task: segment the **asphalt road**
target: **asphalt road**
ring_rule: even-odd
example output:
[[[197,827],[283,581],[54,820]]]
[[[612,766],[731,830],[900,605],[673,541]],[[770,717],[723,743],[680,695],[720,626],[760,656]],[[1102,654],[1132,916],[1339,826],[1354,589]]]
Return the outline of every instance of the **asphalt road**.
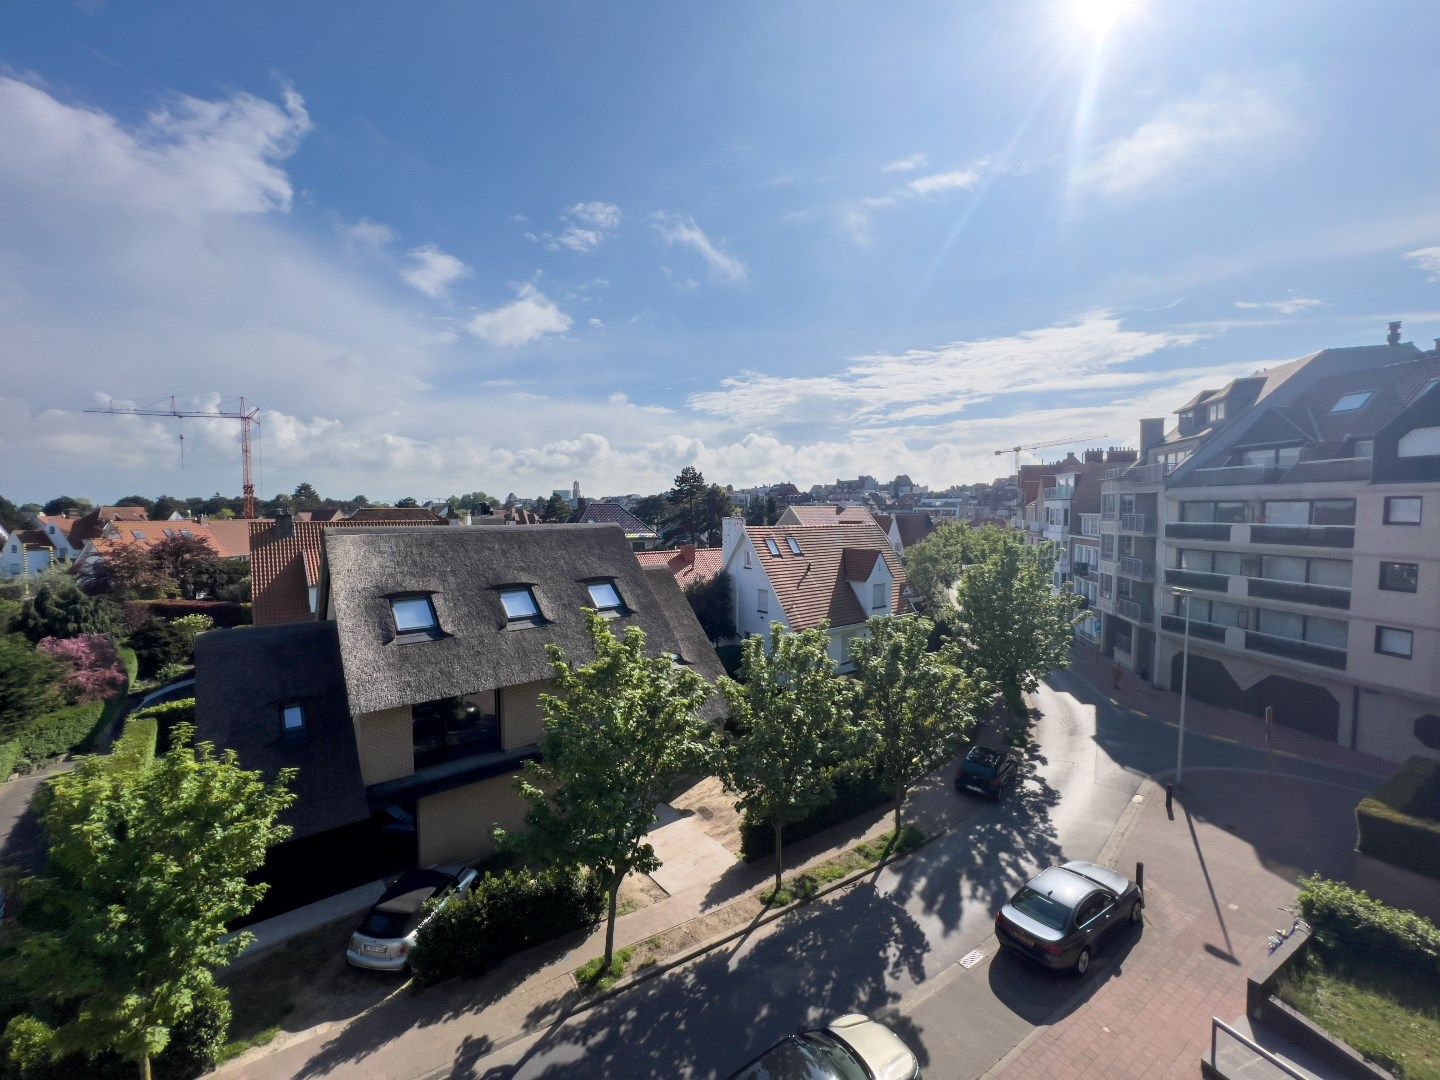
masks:
[[[977,1077],[1056,1010],[1070,1007],[1085,981],[1054,977],[994,958],[993,916],[1014,889],[1043,864],[1097,857],[1145,776],[1174,766],[1175,731],[1112,707],[1071,674],[1059,673],[1040,689],[1033,770],[1017,793],[1002,804],[984,807],[961,828],[842,894],[806,907],[752,934],[738,949],[721,949],[493,1054],[446,1069],[445,1075],[498,1078],[722,1078],[790,1031],[849,1011],[885,1018],[919,1054],[927,1078]],[[1264,770],[1263,753],[1191,734],[1186,747],[1186,766]],[[1289,760],[1281,770],[1313,780],[1354,781],[1343,769]],[[986,955],[969,971],[958,963],[977,946]],[[1104,979],[1104,964],[1089,979]]]

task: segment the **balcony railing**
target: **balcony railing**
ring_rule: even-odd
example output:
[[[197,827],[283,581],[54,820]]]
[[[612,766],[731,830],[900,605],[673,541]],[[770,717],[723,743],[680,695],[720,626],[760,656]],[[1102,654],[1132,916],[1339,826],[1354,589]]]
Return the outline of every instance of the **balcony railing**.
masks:
[[[1166,539],[1179,540],[1194,540],[1228,542],[1231,537],[1232,523],[1192,522],[1172,522],[1166,524],[1165,533]]]
[[[1189,625],[1189,633],[1191,637],[1222,643],[1225,641],[1225,626],[1201,622],[1191,619]],[[1185,620],[1183,616],[1169,615],[1162,615],[1161,620],[1161,626],[1163,630],[1183,635],[1185,631]]]
[[[1247,588],[1249,597],[1269,599],[1343,609],[1350,608],[1351,594],[1349,589],[1309,583],[1256,578],[1249,578]]]
[[[1224,593],[1228,591],[1228,575],[1174,568],[1167,568],[1165,572],[1165,583],[1170,586],[1195,589],[1211,592]]]
[[[1118,510],[1112,509],[1108,510],[1102,510],[1100,517],[1102,521],[1111,522],[1117,521],[1119,516]]]
[[[1308,642],[1274,636],[1254,631],[1246,631],[1246,645],[1247,649],[1341,670],[1347,667],[1347,650],[1323,646]]]
[[[1239,465],[1195,469],[1189,478],[1194,486],[1231,486],[1269,484],[1274,483],[1285,470],[1272,465]]]
[[[1123,557],[1118,560],[1118,571],[1121,576],[1144,582],[1153,582],[1155,573],[1154,561],[1133,557]]]
[[[1106,470],[1103,476],[1103,480],[1118,481],[1138,485],[1157,484],[1173,469],[1173,465],[1157,463],[1148,465],[1134,465]]]
[[[1121,532],[1145,535],[1153,535],[1156,527],[1154,515],[1130,513],[1120,515],[1119,527]]]
[[[1088,562],[1077,562],[1072,563],[1071,572],[1075,578],[1090,578],[1092,571],[1092,564]]]
[[[1350,549],[1354,547],[1354,528],[1350,526],[1256,524],[1251,526],[1251,543],[1259,544],[1291,545]]]
[[[1153,608],[1149,605],[1143,605],[1133,600],[1124,598],[1117,598],[1115,602],[1115,610],[1118,615],[1134,623],[1147,625],[1152,621]]]

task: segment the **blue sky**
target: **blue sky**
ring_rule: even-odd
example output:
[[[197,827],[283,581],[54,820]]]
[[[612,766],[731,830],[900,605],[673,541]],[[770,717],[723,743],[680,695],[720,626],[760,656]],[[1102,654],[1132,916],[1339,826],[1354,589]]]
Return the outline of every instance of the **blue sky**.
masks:
[[[1132,442],[1138,416],[1167,414],[1200,387],[1327,346],[1379,342],[1392,317],[1421,345],[1440,334],[1439,12],[1433,4],[1120,0],[1014,0],[990,4],[530,4],[10,3],[0,10],[0,429],[7,433],[1,492],[16,499],[239,489],[233,424],[186,421],[186,468],[179,469],[176,422],[96,417],[79,410],[110,398],[143,404],[174,392],[203,407],[244,394],[263,408],[262,492],[310,481],[331,495],[426,496],[473,489],[532,494],[579,479],[588,494],[657,490],[686,463],[733,485],[903,471],[933,486],[996,476],[995,446],[1077,435]]]

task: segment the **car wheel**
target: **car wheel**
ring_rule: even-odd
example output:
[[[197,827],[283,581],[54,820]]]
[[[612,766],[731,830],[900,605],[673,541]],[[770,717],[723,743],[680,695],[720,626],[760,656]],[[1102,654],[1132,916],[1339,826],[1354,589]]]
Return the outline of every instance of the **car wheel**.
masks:
[[[1141,925],[1143,918],[1143,905],[1141,901],[1137,899],[1132,905],[1129,912],[1129,920],[1132,925]]]
[[[1089,947],[1083,947],[1076,960],[1074,970],[1077,975],[1084,976],[1088,971],[1091,961],[1091,951]]]

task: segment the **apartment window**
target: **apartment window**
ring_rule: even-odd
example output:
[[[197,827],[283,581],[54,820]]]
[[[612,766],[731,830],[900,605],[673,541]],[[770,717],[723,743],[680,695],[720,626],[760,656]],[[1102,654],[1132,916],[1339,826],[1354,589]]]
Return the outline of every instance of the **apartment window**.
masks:
[[[1112,575],[1104,574],[1100,574],[1100,595],[1105,598],[1109,598],[1113,595],[1114,579]]]
[[[782,555],[776,542],[773,538],[767,538],[765,542],[771,555],[778,558]]]
[[[1181,522],[1218,523],[1243,523],[1246,519],[1246,503],[1242,501],[1186,501],[1181,504]]]
[[[302,735],[306,728],[306,719],[303,706],[297,703],[283,705],[281,712],[281,729],[282,735],[292,737]]]
[[[1353,439],[1350,445],[1350,457],[1358,459],[1368,459],[1373,457],[1373,439]]]
[[[600,613],[613,613],[621,610],[623,605],[617,589],[613,582],[604,581],[589,583],[588,590],[592,605]]]
[[[1418,564],[1381,561],[1379,571],[1379,586],[1380,590],[1413,593],[1418,592]]]
[[[1419,525],[1422,519],[1422,497],[1392,496],[1385,499],[1384,512],[1384,523],[1391,524]]]
[[[390,603],[396,632],[399,637],[416,636],[434,636],[439,633],[438,622],[431,597],[427,595],[390,597]]]
[[[1323,526],[1338,525],[1349,526],[1355,523],[1355,501],[1350,499],[1333,500],[1267,500],[1263,503],[1265,523],[1279,525],[1316,525]]]
[[[1286,468],[1294,465],[1300,458],[1300,446],[1272,447],[1242,450],[1232,457],[1231,464],[1235,465]]]
[[[1355,525],[1355,501],[1350,499],[1340,499],[1338,500],[1317,500],[1311,503],[1311,522],[1316,525]]]
[[[797,540],[793,537],[786,537],[786,543],[792,555],[799,556],[803,554],[800,546]]]
[[[1117,496],[1113,493],[1104,493],[1102,496],[1102,514],[1108,519],[1114,517],[1116,513],[1117,501]]]
[[[1368,390],[1345,394],[1338,399],[1330,411],[1334,413],[1356,411],[1364,407],[1373,396],[1374,390]]]
[[[1263,557],[1259,576],[1268,579],[1322,585],[1347,589],[1351,583],[1351,563],[1341,560],[1268,555]]]
[[[1249,628],[1249,610],[1241,606],[1221,601],[1214,601],[1191,596],[1189,600],[1189,616],[1192,622],[1199,622],[1228,627]],[[1185,597],[1174,596],[1174,614],[1178,617],[1184,618],[1186,608]]]
[[[750,549],[747,547],[744,552],[743,566],[747,569],[752,567]]]
[[[757,590],[757,612],[761,614],[768,614],[768,603],[769,589],[762,587]]]
[[[1100,559],[1113,560],[1115,555],[1115,535],[1106,533],[1101,535],[1100,554]]]
[[[1348,625],[1345,621],[1301,615],[1269,609],[1257,609],[1257,629],[1261,632],[1272,636],[1307,642],[1336,649],[1345,649],[1348,637]]]
[[[541,615],[531,587],[526,586],[500,589],[499,595],[508,620],[512,622],[527,620],[537,621]]]
[[[872,610],[884,610],[888,605],[888,587],[884,582],[873,584],[871,588],[872,592],[871,605]]]
[[[1376,626],[1375,652],[1385,655],[1400,658],[1411,659],[1413,652],[1413,633],[1408,630],[1384,626]]]
[[[499,693],[495,689],[417,704],[412,707],[413,765],[418,770],[464,758],[497,752],[502,749]]]

